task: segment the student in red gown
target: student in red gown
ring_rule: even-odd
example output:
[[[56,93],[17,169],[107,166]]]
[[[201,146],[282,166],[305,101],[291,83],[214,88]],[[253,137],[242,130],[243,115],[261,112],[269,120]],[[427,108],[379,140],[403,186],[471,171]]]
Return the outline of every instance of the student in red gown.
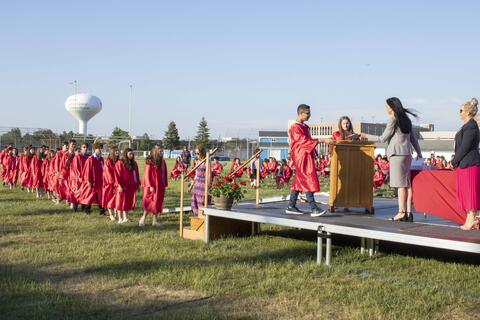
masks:
[[[30,166],[31,176],[31,187],[35,190],[37,199],[43,197],[44,186],[43,181],[42,168],[44,153],[42,147],[36,149],[35,154],[32,158]]]
[[[339,119],[338,126],[338,130],[332,133],[332,140],[335,141],[360,141],[361,137],[359,134],[354,133],[352,123],[349,117],[347,116],[343,116]]]
[[[127,215],[128,211],[134,210],[136,193],[141,184],[140,182],[138,166],[134,158],[134,154],[132,148],[127,148],[122,153],[120,160],[115,165],[115,180],[117,187],[116,204],[115,208],[117,209],[118,217],[118,223],[124,223],[129,221]]]
[[[44,157],[41,170],[43,179],[44,190],[47,196],[47,200],[51,198],[52,191],[51,184],[51,174],[50,169],[51,165],[50,164],[52,160],[53,155],[48,146],[45,146],[44,151]]]
[[[268,174],[268,165],[269,161],[268,159],[264,159],[262,163],[262,168],[260,176],[261,176],[261,179],[263,179],[267,178]]]
[[[267,168],[268,174],[273,178],[275,178],[277,173],[278,166],[278,162],[277,161],[274,157],[270,157],[269,160]]]
[[[237,169],[241,167],[242,164],[241,163],[239,158],[234,158],[231,165],[229,173],[229,177],[231,175],[236,171],[236,172],[233,178],[241,178],[242,174],[243,176],[243,169],[241,169],[237,171]]]
[[[284,185],[289,183],[292,175],[292,171],[290,167],[287,164],[287,162],[284,158],[280,163],[280,165],[278,169],[278,173],[276,177],[276,179],[277,187],[281,187]]]
[[[182,160],[182,157],[178,156],[176,159],[175,164],[173,168],[170,173],[170,178],[174,180],[177,180],[180,176],[183,171],[184,173],[185,167],[185,166]]]
[[[104,164],[103,173],[102,201],[102,207],[108,210],[110,220],[115,222],[116,218],[115,219],[116,212],[115,205],[116,201],[117,187],[115,183],[115,165],[119,158],[120,153],[117,147],[110,147],[108,157]]]
[[[76,151],[72,162],[70,168],[69,182],[70,196],[70,202],[72,203],[74,211],[77,211],[79,202],[79,198],[81,197],[82,175],[84,166],[88,157],[87,151],[88,147],[88,143],[82,143],[80,150]],[[84,205],[80,206],[83,212],[85,209]]]
[[[2,165],[2,169],[1,176],[3,181],[3,185],[7,185],[6,180],[7,173],[6,166],[6,161],[10,153],[13,148],[13,143],[9,143],[6,148],[3,149],[0,153],[0,164]]]
[[[374,179],[373,181],[374,185],[374,189],[377,189],[385,183],[385,178],[386,178],[385,174],[381,170],[379,165],[375,163],[374,166]]]
[[[53,165],[55,177],[54,182],[55,180],[55,188],[54,188],[56,195],[56,199],[55,203],[58,204],[62,200],[68,201],[67,196],[67,188],[66,181],[64,175],[66,172],[65,168],[69,153],[70,146],[70,142],[65,141],[62,146],[62,150],[56,153],[55,158]]]
[[[31,146],[27,147],[27,151],[26,155],[23,160],[24,161],[23,166],[23,177],[22,186],[26,188],[28,192],[33,192],[32,183],[32,177],[31,164],[32,160],[35,155],[35,149]]]
[[[212,160],[211,169],[212,175],[212,179],[216,176],[221,175],[223,171],[223,166],[220,162],[218,157],[214,157]]]
[[[6,181],[10,188],[11,190],[16,185],[18,177],[19,163],[18,151],[17,148],[12,148],[12,149],[9,155],[7,163],[7,168]]]
[[[168,186],[168,179],[166,162],[163,157],[164,149],[159,143],[151,149],[149,157],[147,157],[144,171],[142,187],[143,185],[142,201],[144,212],[139,222],[139,226],[144,226],[147,214],[148,213],[152,213],[152,226],[160,227],[156,216],[163,213],[163,207],[165,192],[165,190]]]
[[[100,214],[104,214],[105,210],[102,206],[103,173],[104,162],[102,155],[103,144],[99,143],[95,143],[93,146],[93,154],[87,158],[83,167],[81,182],[81,190],[79,198],[79,203],[83,205],[87,214],[91,213],[91,208],[92,204],[97,204],[100,210]]]
[[[304,123],[309,120],[311,115],[310,110],[310,106],[302,104],[297,107],[297,115],[296,122],[291,125],[288,131],[290,144],[290,155],[295,167],[295,174],[293,182],[291,186],[291,190],[289,206],[285,212],[289,214],[304,214],[295,206],[300,192],[305,192],[307,199],[312,211],[311,216],[318,216],[323,215],[326,211],[319,208],[316,203],[314,197],[314,193],[320,190],[319,180],[316,173],[315,166],[315,160],[318,156],[316,148],[319,142],[331,144],[331,139],[315,139],[311,138],[309,126]]]

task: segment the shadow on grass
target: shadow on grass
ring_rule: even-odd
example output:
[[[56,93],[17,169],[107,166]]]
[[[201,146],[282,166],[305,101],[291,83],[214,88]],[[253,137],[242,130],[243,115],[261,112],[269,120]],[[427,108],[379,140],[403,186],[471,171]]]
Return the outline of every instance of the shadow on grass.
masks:
[[[59,289],[52,280],[58,279],[58,274],[43,272],[36,269],[20,265],[5,265],[0,265],[0,313],[3,319],[124,319],[144,319],[148,318],[167,319],[241,319],[234,316],[222,314],[212,296],[203,296],[187,300],[177,299],[165,300],[159,299],[141,304],[119,302],[115,303],[103,292],[98,297],[87,293],[69,292]],[[71,277],[78,277],[78,273],[72,273]],[[68,280],[67,276],[62,279]]]

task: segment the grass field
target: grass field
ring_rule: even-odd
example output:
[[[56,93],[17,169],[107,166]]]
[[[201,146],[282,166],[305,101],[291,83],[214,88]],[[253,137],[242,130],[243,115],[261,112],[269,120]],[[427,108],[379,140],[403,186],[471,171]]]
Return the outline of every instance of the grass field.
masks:
[[[478,319],[478,306],[480,302],[480,268],[475,257],[447,254],[435,259],[431,250],[420,251],[407,247],[394,247],[382,243],[380,254],[372,258],[360,255],[357,243],[347,239],[335,239],[334,262],[331,267],[315,265],[316,251],[315,234],[270,226],[262,226],[261,235],[247,238],[228,238],[215,241],[209,245],[180,239],[178,235],[178,216],[172,213],[161,216],[162,230],[151,227],[140,228],[134,223],[118,225],[97,214],[74,213],[47,200],[37,200],[25,192],[0,188],[0,319],[298,319]],[[173,203],[177,199],[172,185],[166,198]],[[131,216],[137,222],[141,212],[138,208]]]

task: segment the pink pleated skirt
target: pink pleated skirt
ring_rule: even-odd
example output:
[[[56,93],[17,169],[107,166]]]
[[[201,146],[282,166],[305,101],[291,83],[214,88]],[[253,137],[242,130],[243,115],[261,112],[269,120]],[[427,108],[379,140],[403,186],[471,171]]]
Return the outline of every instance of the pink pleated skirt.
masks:
[[[480,165],[468,167],[463,169],[458,167],[456,170],[456,177],[457,199],[458,204],[461,209],[466,210],[480,210]]]

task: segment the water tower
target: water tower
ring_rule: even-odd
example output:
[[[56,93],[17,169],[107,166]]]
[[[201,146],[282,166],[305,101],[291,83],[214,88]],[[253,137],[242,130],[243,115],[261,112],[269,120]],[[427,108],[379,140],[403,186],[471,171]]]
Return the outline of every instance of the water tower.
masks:
[[[65,106],[66,110],[72,114],[74,118],[78,119],[79,123],[79,134],[87,135],[87,122],[94,116],[101,111],[102,107],[102,103],[100,99],[93,95],[86,93],[80,93],[68,97],[65,102]]]

